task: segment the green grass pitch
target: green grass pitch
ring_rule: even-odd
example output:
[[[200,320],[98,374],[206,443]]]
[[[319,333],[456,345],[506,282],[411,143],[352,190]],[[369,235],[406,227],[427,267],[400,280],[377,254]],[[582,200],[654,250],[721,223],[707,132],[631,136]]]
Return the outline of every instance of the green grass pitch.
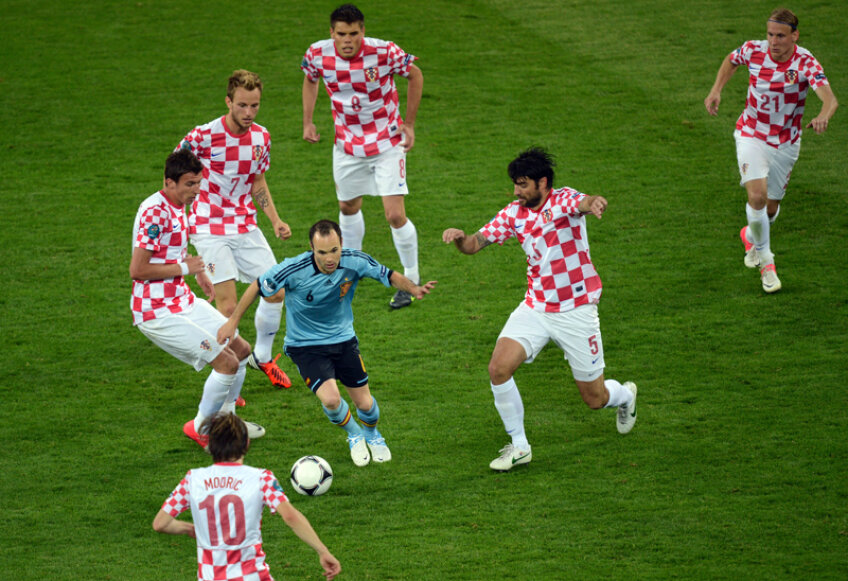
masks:
[[[844,579],[848,574],[848,415],[847,152],[848,112],[839,110],[825,135],[807,134],[772,241],[784,289],[772,297],[764,295],[755,272],[744,269],[738,233],[745,216],[731,132],[745,95],[745,71],[738,71],[725,90],[718,118],[709,117],[702,106],[723,57],[746,40],[763,37],[772,2],[508,0],[376,2],[362,1],[368,35],[389,39],[419,57],[425,85],[409,165],[408,213],[418,227],[422,276],[440,281],[433,295],[403,311],[389,311],[390,292],[372,281],[361,284],[354,304],[357,330],[394,461],[358,470],[350,462],[341,431],[331,427],[289,361],[280,359],[298,387],[276,392],[260,374],[248,372],[243,416],[268,428],[247,457],[250,464],[271,468],[284,480],[292,461],[306,454],[321,454],[335,469],[333,488],[322,498],[292,497],[343,565],[342,580],[602,579]],[[236,67],[258,71],[266,86],[258,119],[274,139],[268,186],[294,237],[273,247],[280,259],[307,249],[306,230],[316,219],[337,217],[330,163],[332,126],[326,94],[320,93],[315,117],[323,142],[313,146],[301,140],[300,60],[309,43],[327,36],[333,2],[223,2],[3,0],[0,42],[0,106],[6,122],[0,144],[0,326],[6,349],[0,367],[0,499],[0,577],[18,580],[182,580],[196,578],[194,540],[155,534],[149,525],[163,500],[187,469],[209,461],[179,430],[194,413],[204,377],[160,351],[131,326],[129,265],[132,221],[140,201],[160,187],[164,158],[190,128],[224,113],[225,80]],[[512,199],[505,165],[530,144],[547,147],[559,160],[556,183],[609,198],[605,219],[588,218],[592,255],[605,285],[600,310],[609,376],[639,385],[639,422],[626,438],[616,433],[612,411],[592,412],[583,404],[560,352],[552,346],[517,374],[535,459],[507,475],[490,472],[488,463],[507,440],[492,402],[486,367],[498,331],[525,291],[524,256],[514,242],[467,257],[440,242],[441,231],[453,225],[473,232]],[[800,15],[800,43],[821,60],[837,98],[848,103],[848,57],[842,5],[807,0],[788,5]],[[263,532],[268,560],[276,579],[318,579],[319,561],[278,519],[266,515]],[[390,266],[399,266],[379,202],[367,199],[365,249]],[[821,106],[811,91],[805,121]],[[252,315],[241,328],[252,341]]]

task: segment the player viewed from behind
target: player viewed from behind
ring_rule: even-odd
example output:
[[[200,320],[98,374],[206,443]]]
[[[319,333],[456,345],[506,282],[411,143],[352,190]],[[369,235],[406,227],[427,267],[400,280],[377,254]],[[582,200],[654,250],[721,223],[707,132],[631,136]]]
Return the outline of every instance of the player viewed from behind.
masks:
[[[340,564],[322,542],[305,516],[290,504],[275,475],[269,470],[244,465],[244,458],[250,444],[245,424],[236,415],[220,413],[208,419],[205,427],[209,435],[209,448],[214,465],[189,470],[164,503],[153,521],[153,530],[168,534],[184,534],[196,538],[198,553],[198,580],[272,580],[262,545],[261,525],[264,506],[278,513],[295,534],[317,552],[326,578],[333,579],[341,570]],[[192,512],[193,523],[175,519],[188,508]]]
[[[748,201],[746,206],[747,224],[740,233],[745,249],[744,264],[750,268],[759,268],[763,290],[770,294],[781,289],[770,244],[770,227],[777,217],[793,167],[798,158],[801,144],[802,120],[808,88],[812,87],[822,102],[820,113],[805,126],[820,134],[824,132],[838,105],[821,65],[809,51],[796,45],[799,35],[797,17],[790,10],[778,9],[770,15],[767,24],[767,40],[749,41],[728,55],[721,64],[714,84],[704,102],[707,110],[712,116],[717,114],[721,98],[721,91],[740,65],[746,65],[749,73],[749,84],[745,108],[737,121],[734,133],[741,184],[746,188]]]
[[[189,150],[180,150],[167,157],[163,189],[147,198],[140,206],[134,222],[130,274],[133,280],[131,306],[135,326],[157,346],[199,371],[209,364],[213,369],[206,381],[196,417],[184,424],[184,433],[205,448],[208,439],[200,429],[203,421],[220,410],[232,411],[242,388],[250,346],[242,337],[234,337],[226,346],[216,342],[216,331],[227,320],[205,300],[196,297],[184,278],[194,274],[199,285],[210,298],[215,298],[215,289],[206,274],[203,258],[187,254],[188,226],[184,208],[197,196],[202,179],[203,165]],[[265,431],[260,425],[248,423],[251,438],[261,437]]]
[[[528,287],[524,300],[511,314],[498,339],[488,369],[496,408],[512,441],[500,451],[500,456],[490,463],[492,470],[505,471],[516,465],[529,463],[533,455],[525,433],[523,403],[513,375],[523,362],[530,363],[551,339],[563,350],[584,402],[592,409],[607,407],[617,409],[617,428],[620,433],[629,433],[636,421],[636,385],[629,381],[623,385],[613,379],[604,379],[604,355],[597,306],[602,290],[601,281],[591,261],[584,214],[591,213],[600,219],[607,206],[607,200],[600,196],[589,196],[567,187],[554,190],[554,161],[544,150],[533,148],[522,153],[507,166],[517,200],[511,203],[473,235],[468,236],[461,230],[452,227],[443,232],[443,242],[452,243],[464,254],[474,254],[494,242],[501,244],[515,236],[527,256]]]
[[[381,411],[370,391],[368,379],[353,326],[352,300],[360,279],[368,277],[407,292],[420,300],[436,285],[436,281],[430,281],[420,287],[399,273],[389,269],[361,251],[344,248],[339,224],[323,219],[312,226],[309,235],[312,250],[285,260],[265,273],[249,286],[229,320],[218,332],[218,341],[224,343],[233,337],[240,319],[257,295],[270,296],[285,291],[287,300],[285,351],[296,365],[305,383],[317,396],[329,420],[346,431],[351,456],[356,466],[366,466],[370,461],[383,462],[391,460],[391,453],[377,427]],[[349,406],[340,395],[337,380],[343,384],[355,406],[362,427],[352,418]]]
[[[396,249],[407,278],[419,284],[417,231],[406,215],[404,197],[408,192],[406,169],[406,154],[415,144],[414,124],[423,89],[423,73],[413,62],[417,58],[406,53],[393,43],[365,36],[364,14],[352,4],[344,4],[331,14],[330,39],[311,44],[300,65],[305,74],[302,92],[303,108],[303,139],[314,144],[321,138],[313,122],[319,79],[323,81],[330,98],[335,128],[335,145],[333,151],[333,170],[340,210],[339,223],[347,248],[361,251],[365,228],[361,207],[363,195],[380,196]],[[405,120],[400,117],[398,93],[394,81],[395,74],[407,78],[408,86]],[[404,290],[397,290],[389,304],[394,308],[407,307],[414,298]]]
[[[237,300],[236,280],[250,282],[278,262],[257,223],[257,206],[262,209],[271,222],[274,233],[281,241],[291,236],[290,228],[278,215],[267,184],[265,175],[270,163],[271,138],[267,130],[254,122],[259,109],[263,85],[259,76],[246,70],[236,70],[229,79],[226,98],[227,114],[193,130],[181,141],[179,148],[188,148],[202,161],[204,168],[200,191],[192,205],[190,219],[191,242],[206,262],[207,273],[215,287],[215,302],[219,311],[228,317],[235,307]],[[280,325],[283,303],[282,296],[260,301],[255,314],[256,342],[247,364],[264,372],[275,387],[291,387],[291,381],[272,359],[273,342]]]

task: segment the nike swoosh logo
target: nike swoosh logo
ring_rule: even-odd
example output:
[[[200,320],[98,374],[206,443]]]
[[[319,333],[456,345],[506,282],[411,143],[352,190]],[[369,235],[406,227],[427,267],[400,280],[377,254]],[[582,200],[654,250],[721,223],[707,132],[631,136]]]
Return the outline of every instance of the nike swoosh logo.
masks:
[[[212,154],[211,153],[210,158],[220,157],[219,156],[223,155],[223,152],[220,153]]]
[[[636,417],[636,413],[635,411],[630,414],[632,418],[633,417]]]
[[[517,458],[512,458],[512,463],[513,465],[517,463],[520,460],[527,456],[529,454],[524,454]]]

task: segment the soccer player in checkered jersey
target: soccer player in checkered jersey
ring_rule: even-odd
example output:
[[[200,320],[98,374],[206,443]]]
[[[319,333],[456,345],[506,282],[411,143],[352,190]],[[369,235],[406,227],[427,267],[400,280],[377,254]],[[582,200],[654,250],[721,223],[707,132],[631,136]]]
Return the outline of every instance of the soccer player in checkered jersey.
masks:
[[[290,504],[275,475],[269,470],[244,465],[244,458],[250,444],[245,423],[235,415],[220,413],[207,420],[210,452],[214,462],[212,466],[189,470],[164,503],[153,521],[153,530],[168,534],[184,534],[196,538],[199,580],[273,581],[262,546],[261,524],[264,506],[277,513],[295,534],[317,552],[326,578],[333,579],[341,570],[340,564],[323,543],[305,516]],[[179,520],[175,518],[190,508],[194,522]]]
[[[194,274],[199,285],[210,298],[215,298],[215,289],[207,275],[202,257],[188,255],[188,226],[184,209],[198,194],[202,178],[203,165],[189,150],[177,150],[166,159],[163,189],[148,197],[140,206],[134,222],[130,274],[133,280],[131,307],[134,323],[141,332],[160,348],[199,371],[208,364],[213,368],[206,381],[196,417],[186,422],[183,428],[184,433],[205,448],[208,439],[200,429],[204,420],[220,410],[232,411],[242,388],[250,345],[242,337],[236,337],[225,346],[216,341],[216,330],[227,320],[205,300],[195,296],[184,278]],[[261,437],[266,432],[260,425],[248,423],[251,438]]]
[[[200,192],[191,207],[190,224],[191,242],[205,261],[208,275],[215,286],[217,308],[226,316],[230,315],[237,302],[236,279],[249,283],[278,261],[257,224],[257,206],[262,209],[271,222],[274,234],[283,241],[292,235],[289,226],[280,219],[270,194],[265,175],[270,163],[271,140],[267,129],[253,122],[259,110],[263,85],[259,76],[246,70],[236,70],[229,79],[226,98],[227,114],[192,130],[177,147],[191,149],[203,163],[204,169]],[[261,301],[255,312],[256,341],[248,362],[249,366],[264,372],[275,387],[291,388],[291,381],[276,363],[280,355],[272,360],[273,341],[280,327],[283,305],[283,297]]]
[[[721,64],[714,84],[704,102],[709,115],[717,115],[722,89],[740,65],[748,66],[749,78],[746,106],[736,123],[735,138],[741,184],[746,188],[748,200],[746,205],[747,225],[739,232],[745,248],[744,264],[750,268],[759,268],[763,290],[768,293],[779,291],[782,285],[777,275],[770,243],[770,227],[778,215],[791,173],[800,151],[802,119],[808,88],[812,87],[822,102],[821,111],[805,126],[820,134],[824,132],[838,105],[821,65],[809,51],[796,45],[799,36],[797,16],[787,9],[777,9],[770,14],[767,24],[767,40],[748,41],[727,56]]]
[[[406,277],[418,284],[420,280],[418,260],[418,241],[416,228],[406,215],[404,197],[408,192],[406,169],[406,154],[415,144],[414,125],[423,89],[423,73],[413,62],[417,57],[406,53],[394,43],[365,36],[364,15],[355,5],[345,3],[331,14],[330,39],[311,44],[300,65],[305,75],[302,92],[303,108],[303,139],[315,144],[320,138],[313,120],[319,80],[323,81],[330,98],[335,130],[335,145],[333,151],[333,171],[340,211],[339,221],[346,247],[361,251],[365,228],[361,207],[363,195],[380,196],[396,249]],[[393,78],[397,75],[408,78],[408,86],[405,120],[399,115],[399,98]],[[389,304],[396,309],[410,305],[414,297],[402,290],[397,290]]]
[[[508,165],[508,173],[514,184],[515,199],[473,235],[468,236],[461,229],[451,228],[444,231],[443,242],[454,243],[463,254],[474,254],[493,243],[502,244],[514,235],[526,254],[528,287],[523,302],[513,311],[498,337],[488,368],[495,404],[511,440],[489,466],[495,471],[508,471],[514,466],[529,463],[533,455],[525,432],[523,403],[513,376],[522,362],[531,363],[549,341],[553,341],[563,350],[583,400],[591,409],[612,408],[617,409],[617,430],[623,434],[629,433],[636,421],[636,384],[604,378],[604,355],[597,306],[602,290],[601,281],[590,259],[585,214],[591,213],[600,219],[607,206],[607,200],[600,196],[590,196],[567,187],[554,189],[554,161],[543,149],[533,148],[522,153]]]

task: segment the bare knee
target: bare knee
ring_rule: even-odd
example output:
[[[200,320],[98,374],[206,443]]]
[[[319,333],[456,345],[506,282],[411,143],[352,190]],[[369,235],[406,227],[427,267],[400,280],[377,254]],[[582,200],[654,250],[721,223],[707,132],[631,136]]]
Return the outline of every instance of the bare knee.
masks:
[[[353,200],[339,201],[339,205],[340,211],[343,215],[350,216],[354,215],[361,210],[362,200],[361,198],[357,198]]]
[[[234,375],[238,372],[239,364],[239,359],[234,351],[230,347],[226,347],[212,362],[212,367],[217,372],[226,375]]]
[[[404,211],[391,210],[391,211],[387,209],[385,213],[385,217],[387,221],[393,229],[398,229],[404,226],[407,222],[407,218]]]
[[[489,362],[488,369],[490,380],[493,385],[500,385],[507,382],[513,375],[515,370],[506,362],[502,360],[493,357]]]

